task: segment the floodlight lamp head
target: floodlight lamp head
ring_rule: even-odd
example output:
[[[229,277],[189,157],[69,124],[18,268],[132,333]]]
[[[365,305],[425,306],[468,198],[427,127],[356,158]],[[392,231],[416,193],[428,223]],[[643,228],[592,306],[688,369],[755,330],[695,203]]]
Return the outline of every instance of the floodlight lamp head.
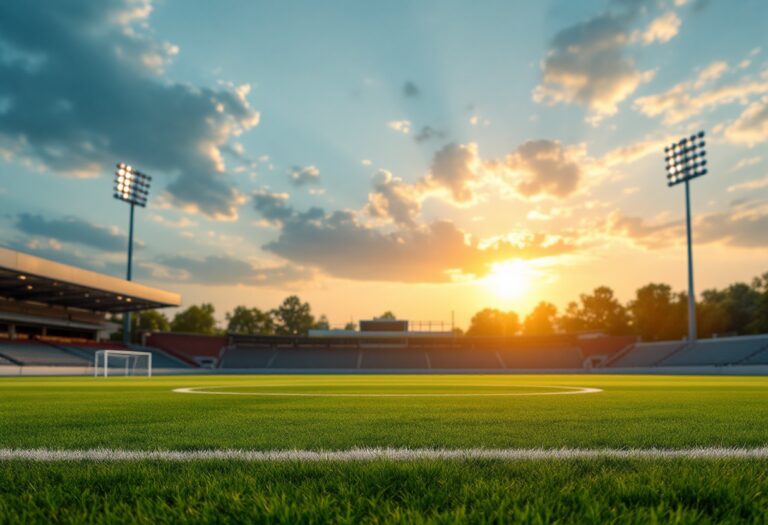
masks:
[[[704,149],[705,145],[703,130],[684,138],[682,138],[676,142],[669,145],[664,148],[665,156],[665,164],[667,175],[668,186],[672,186],[704,175],[708,172],[705,168],[707,163],[704,158],[706,153]]]
[[[151,177],[120,161],[116,166],[115,177],[114,198],[134,205],[138,205],[142,207],[146,206],[150,185]]]

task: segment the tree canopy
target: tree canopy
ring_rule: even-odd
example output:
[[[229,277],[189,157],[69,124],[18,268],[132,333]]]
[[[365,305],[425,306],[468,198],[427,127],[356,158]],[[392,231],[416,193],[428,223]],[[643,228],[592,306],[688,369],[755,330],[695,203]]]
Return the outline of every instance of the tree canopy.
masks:
[[[215,309],[211,303],[204,303],[200,305],[193,305],[175,315],[171,323],[171,330],[175,332],[194,333],[208,335],[213,335],[217,333],[216,322],[214,317]]]
[[[310,329],[314,326],[315,320],[311,312],[311,308],[309,304],[300,300],[298,296],[293,295],[286,298],[281,305],[271,312],[276,322],[276,333],[279,335],[306,335]]]

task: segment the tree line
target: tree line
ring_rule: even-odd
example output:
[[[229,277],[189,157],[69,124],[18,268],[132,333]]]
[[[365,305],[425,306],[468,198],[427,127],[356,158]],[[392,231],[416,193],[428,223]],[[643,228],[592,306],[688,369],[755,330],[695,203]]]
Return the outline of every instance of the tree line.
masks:
[[[688,297],[686,292],[675,292],[670,285],[662,283],[650,283],[636,290],[634,298],[624,305],[616,298],[612,289],[606,286],[596,287],[591,294],[581,294],[578,301],[571,301],[561,314],[552,303],[540,302],[522,321],[516,312],[486,308],[474,315],[466,334],[479,336],[522,335],[540,335],[597,331],[613,335],[636,335],[647,341],[674,340],[687,336],[687,309]],[[705,338],[716,336],[768,333],[768,272],[747,283],[735,283],[723,289],[708,289],[702,293],[696,309],[698,337]]]
[[[541,302],[526,316],[521,318],[516,312],[485,308],[473,316],[465,335],[474,336],[542,335],[598,331],[613,335],[636,335],[647,341],[682,339],[687,335],[687,293],[674,291],[670,285],[662,283],[650,283],[636,290],[634,298],[625,304],[620,303],[609,286],[600,286],[570,302],[562,313],[551,303]],[[314,317],[309,302],[302,302],[298,296],[290,295],[276,308],[269,310],[240,306],[225,314],[226,326],[223,330],[217,326],[214,307],[210,302],[191,306],[175,314],[172,319],[158,311],[144,311],[132,317],[134,331],[166,331],[214,335],[226,333],[270,335],[306,335],[310,329],[329,329],[329,322],[325,315]],[[698,337],[768,333],[768,271],[748,283],[735,283],[723,289],[706,289],[697,303]],[[397,318],[390,310],[377,318],[392,319]],[[350,322],[344,328],[353,331],[357,326]]]

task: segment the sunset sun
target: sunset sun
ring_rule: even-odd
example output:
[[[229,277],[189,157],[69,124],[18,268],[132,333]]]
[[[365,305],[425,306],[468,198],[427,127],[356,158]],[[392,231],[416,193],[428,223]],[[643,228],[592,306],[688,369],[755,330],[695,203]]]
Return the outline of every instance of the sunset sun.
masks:
[[[530,288],[531,272],[529,267],[524,261],[517,260],[492,264],[490,273],[486,277],[482,279],[483,284],[494,294],[501,299],[517,299],[524,295]]]

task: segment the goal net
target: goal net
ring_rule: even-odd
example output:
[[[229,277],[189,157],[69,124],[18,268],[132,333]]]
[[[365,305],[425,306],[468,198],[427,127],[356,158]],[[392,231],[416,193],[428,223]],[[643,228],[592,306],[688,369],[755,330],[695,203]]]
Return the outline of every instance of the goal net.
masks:
[[[152,354],[148,352],[120,350],[99,350],[95,353],[94,362],[94,376],[152,376]]]

